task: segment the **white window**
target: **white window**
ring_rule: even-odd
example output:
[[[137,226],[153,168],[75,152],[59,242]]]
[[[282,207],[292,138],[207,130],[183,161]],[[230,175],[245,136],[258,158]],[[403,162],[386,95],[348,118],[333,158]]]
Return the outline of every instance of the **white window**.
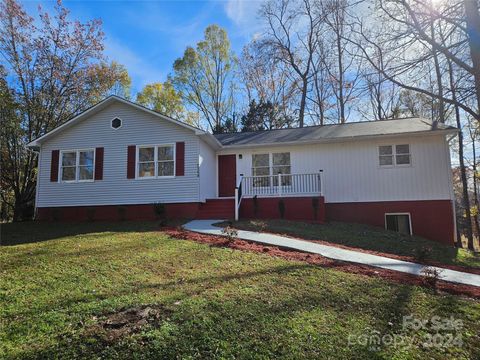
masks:
[[[393,146],[391,145],[386,145],[384,146],[379,146],[379,162],[380,166],[393,166],[393,149],[392,151]]]
[[[61,182],[80,182],[93,181],[94,177],[94,149],[89,149],[87,150],[83,150],[61,151]]]
[[[157,176],[174,176],[174,150],[173,146],[158,146],[157,149]]]
[[[396,157],[395,155],[396,161],[396,165],[410,165],[411,161],[410,148],[408,144],[400,144],[402,145],[397,145],[395,146],[396,150]]]
[[[287,175],[291,174],[290,152],[285,153],[259,154],[252,154],[252,175],[261,177],[254,180],[254,186],[270,186],[270,175],[279,175],[277,174]],[[282,185],[291,185],[291,177],[287,176],[282,177]],[[273,176],[273,185],[278,186],[278,178]]]
[[[291,173],[290,153],[289,152],[285,153],[272,153],[272,175],[276,175],[280,174],[285,175],[290,175]],[[282,176],[282,186],[291,185],[291,176]],[[273,182],[274,180],[274,186],[278,186],[278,178],[274,176]]]
[[[156,146],[142,146],[138,147],[137,156],[137,178],[143,178],[172,177],[174,176],[175,166],[174,145],[158,145]]]
[[[286,152],[288,153],[273,153],[272,156],[272,175],[283,174],[290,174],[291,172],[290,153]]]
[[[253,154],[252,157],[252,172],[253,176],[266,176],[270,175],[270,169],[269,154]]]
[[[269,179],[270,171],[270,166],[269,153],[265,154],[252,154],[252,175],[260,178],[254,178],[253,186],[258,187],[265,187],[270,186],[270,177]]]
[[[409,213],[385,213],[385,228],[388,230],[394,231],[412,236],[411,218]]]
[[[397,145],[383,145],[379,146],[379,165],[383,167],[403,166],[407,166],[411,164],[410,148],[409,144],[401,144]]]

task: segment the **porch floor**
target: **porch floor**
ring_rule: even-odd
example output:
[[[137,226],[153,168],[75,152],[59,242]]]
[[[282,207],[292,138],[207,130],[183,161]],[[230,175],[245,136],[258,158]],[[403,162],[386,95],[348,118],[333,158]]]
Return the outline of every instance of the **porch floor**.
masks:
[[[354,251],[339,248],[286,237],[278,235],[248,231],[238,230],[238,238],[265,244],[277,246],[310,253],[318,254],[325,257],[337,260],[355,263],[421,276],[425,266],[420,264]],[[428,266],[440,271],[440,279],[445,281],[462,284],[476,286],[480,287],[480,275],[468,273],[437,267]],[[222,228],[212,225],[225,220],[195,220],[188,223],[183,226],[186,230],[213,235],[222,236]]]

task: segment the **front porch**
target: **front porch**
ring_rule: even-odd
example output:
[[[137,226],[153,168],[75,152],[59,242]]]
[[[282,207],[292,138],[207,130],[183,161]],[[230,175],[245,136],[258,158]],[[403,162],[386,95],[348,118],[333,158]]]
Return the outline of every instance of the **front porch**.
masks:
[[[325,218],[324,189],[323,170],[317,173],[299,174],[281,174],[261,176],[241,176],[235,189],[235,220],[242,218],[250,218],[269,219],[282,218],[292,220],[300,220],[324,222]]]

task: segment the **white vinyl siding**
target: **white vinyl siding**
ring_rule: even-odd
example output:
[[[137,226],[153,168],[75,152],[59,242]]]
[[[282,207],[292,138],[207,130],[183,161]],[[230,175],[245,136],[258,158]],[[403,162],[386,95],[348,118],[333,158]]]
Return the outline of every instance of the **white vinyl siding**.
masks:
[[[198,164],[199,187],[200,197],[200,201],[205,201],[206,199],[213,198],[217,197],[217,157],[215,151],[206,143],[202,139],[199,142],[199,151],[200,149]]]
[[[354,141],[308,145],[264,147],[256,149],[222,150],[219,154],[229,154],[234,153],[242,155],[242,159],[237,159],[237,174],[252,175],[252,154],[260,154],[290,152],[291,174],[318,173],[322,169],[325,182],[324,186],[326,202],[342,203],[347,202],[360,202],[452,199],[451,170],[449,163],[449,149],[444,136],[440,135],[431,136],[418,136],[400,137],[389,140],[385,139],[371,139],[360,141]],[[386,168],[379,167],[379,146],[388,144],[409,144],[411,164],[407,166],[393,166]]]
[[[171,203],[199,202],[199,180],[198,173],[199,151],[199,137],[190,130],[125,104],[113,103],[90,117],[59,133],[44,143],[41,150],[38,200],[37,207],[63,206],[113,205],[122,204],[148,204],[156,202]],[[129,145],[156,144],[174,144],[178,142],[185,142],[185,176],[172,177],[159,177],[145,182],[127,178],[127,149]],[[103,181],[69,183],[50,182],[51,150],[89,149],[104,146]],[[111,121],[117,117],[122,119],[122,127],[112,130]]]

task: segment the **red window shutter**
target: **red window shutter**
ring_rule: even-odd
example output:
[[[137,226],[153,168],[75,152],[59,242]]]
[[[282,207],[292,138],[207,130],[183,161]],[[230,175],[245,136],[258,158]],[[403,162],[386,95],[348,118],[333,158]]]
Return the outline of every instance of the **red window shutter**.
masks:
[[[184,166],[185,160],[185,143],[183,142],[177,142],[176,145],[176,167],[175,172],[176,176],[184,176],[185,170],[184,171],[185,165]]]
[[[136,146],[134,145],[129,145],[127,151],[127,178],[130,179],[134,179],[135,177],[135,173],[136,153]]]
[[[58,182],[59,162],[59,150],[52,150],[51,155],[51,166],[50,181],[53,182]]]
[[[103,175],[104,155],[104,149],[103,147],[99,147],[95,149],[95,172],[94,179],[97,180],[103,180]]]

